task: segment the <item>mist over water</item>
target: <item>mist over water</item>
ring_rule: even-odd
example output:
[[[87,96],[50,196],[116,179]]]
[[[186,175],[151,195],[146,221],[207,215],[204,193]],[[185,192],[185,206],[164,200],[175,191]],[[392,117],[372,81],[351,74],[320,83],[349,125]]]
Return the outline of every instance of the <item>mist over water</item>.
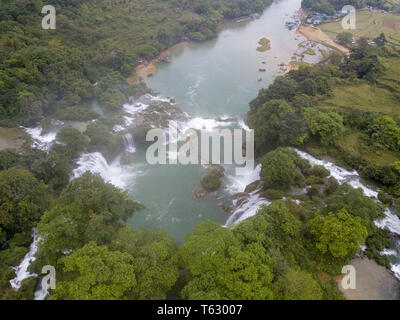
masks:
[[[136,213],[127,223],[136,228],[162,228],[180,243],[184,241],[185,235],[201,222],[208,219],[224,224],[238,221],[255,214],[260,203],[268,203],[254,194],[237,209],[232,212],[224,212],[220,206],[233,206],[232,197],[235,193],[243,192],[248,184],[259,179],[260,167],[254,169],[253,174],[246,176],[235,176],[235,165],[224,166],[225,172],[222,189],[217,192],[209,194],[205,199],[194,199],[193,190],[200,186],[200,181],[207,171],[202,165],[149,165],[146,160],[144,148],[135,144],[132,136],[123,132],[127,127],[131,125],[140,113],[145,111],[152,102],[163,101],[169,102],[173,96],[177,104],[186,114],[189,120],[177,122],[180,130],[192,128],[210,131],[217,128],[243,128],[249,130],[243,121],[249,108],[249,102],[257,96],[259,89],[267,87],[279,73],[279,64],[283,62],[287,63],[302,39],[284,26],[285,22],[300,8],[301,0],[282,0],[274,3],[266,9],[260,19],[238,23],[227,23],[216,39],[200,43],[194,43],[176,48],[171,55],[171,63],[161,63],[153,77],[145,79],[150,87],[161,94],[154,96],[148,94],[123,106],[124,116],[124,125],[116,125],[112,131],[122,133],[126,153],[120,155],[109,164],[100,152],[83,154],[77,161],[77,167],[73,172],[71,179],[77,178],[87,171],[98,173],[107,181],[120,188],[127,190],[131,197],[149,208]],[[263,36],[271,40],[271,50],[263,53],[257,51],[258,42]],[[45,140],[44,148],[55,139],[55,132],[52,137],[40,136],[38,129],[37,141]],[[122,160],[126,154],[133,158],[132,164],[125,164]],[[265,68],[266,72],[259,73],[259,68]]]
[[[178,123],[180,129],[195,128],[209,131],[218,128],[247,128],[243,120],[249,108],[249,102],[257,96],[259,89],[268,86],[279,73],[278,63],[287,62],[301,40],[296,34],[285,27],[285,22],[300,8],[301,0],[285,0],[276,2],[267,8],[259,20],[237,23],[227,23],[216,39],[200,43],[194,43],[174,49],[171,55],[171,63],[162,63],[157,65],[158,70],[152,77],[145,80],[149,86],[163,97],[173,97],[180,108],[191,118],[187,121]],[[136,214],[129,222],[133,227],[139,228],[144,227],[149,228],[162,227],[178,241],[182,243],[185,235],[201,222],[208,219],[224,224],[229,223],[242,214],[238,211],[233,212],[223,212],[219,206],[224,205],[232,205],[232,195],[243,191],[248,184],[259,179],[259,167],[250,176],[235,176],[234,166],[225,166],[225,175],[222,190],[210,195],[205,199],[196,200],[193,195],[193,189],[200,186],[200,181],[205,172],[205,167],[198,165],[172,165],[148,166],[144,158],[144,150],[138,149],[134,155],[136,164],[142,164],[143,173],[135,177],[133,184],[127,187],[131,195],[149,208]],[[256,212],[259,204],[264,201],[253,195],[242,210]],[[263,53],[257,51],[258,42],[263,36],[271,39],[271,50]],[[266,73],[260,73],[258,68],[266,68]],[[263,82],[257,82],[261,76]]]
[[[149,165],[146,160],[146,148],[135,144],[132,134],[123,132],[141,112],[147,109],[153,101],[170,101],[167,97],[174,97],[177,104],[188,116],[188,121],[179,121],[178,125],[181,130],[192,128],[210,131],[217,128],[238,128],[249,129],[244,123],[245,115],[249,108],[248,103],[257,96],[259,89],[267,87],[279,73],[278,64],[288,62],[292,54],[303,39],[285,28],[285,22],[300,8],[301,0],[283,0],[272,4],[264,13],[259,20],[239,23],[228,23],[217,39],[176,48],[171,55],[171,63],[159,64],[157,74],[145,80],[151,88],[161,94],[156,96],[146,95],[137,101],[124,105],[124,125],[115,126],[112,131],[121,132],[126,151],[109,164],[100,152],[82,154],[76,163],[77,167],[72,174],[71,179],[75,179],[88,171],[100,174],[103,179],[122,189],[127,190],[131,197],[148,208],[136,213],[127,223],[136,228],[162,228],[178,242],[183,243],[185,235],[201,222],[208,219],[226,226],[242,221],[256,214],[260,206],[271,202],[260,197],[257,190],[251,192],[249,197],[240,204],[232,196],[245,190],[246,186],[260,179],[261,165],[256,166],[251,174],[246,176],[236,176],[234,165],[224,166],[225,173],[222,190],[210,194],[204,199],[194,199],[193,190],[200,185],[200,181],[206,172],[203,165]],[[366,184],[355,171],[349,171],[328,161],[319,160],[304,152],[296,150],[298,154],[312,164],[325,166],[340,183],[347,183],[356,188],[361,188],[365,195],[377,199],[378,190]],[[34,140],[37,147],[48,151],[56,136],[56,130],[41,136],[41,127],[26,130]],[[386,212],[386,218],[375,222],[379,227],[386,228],[395,234],[400,236],[400,220],[390,208]],[[381,253],[388,255],[392,263],[392,269],[400,279],[400,243],[396,241],[393,248]],[[29,265],[31,257],[37,248],[35,239],[30,251],[16,271],[16,278],[12,281],[16,287],[27,274],[25,266]],[[256,51],[258,40],[264,36],[271,40],[271,50],[263,53]],[[134,160],[130,163],[125,165],[122,159],[127,153]],[[220,209],[221,205],[233,207],[229,213]],[[259,67],[267,69],[265,73],[258,72]]]

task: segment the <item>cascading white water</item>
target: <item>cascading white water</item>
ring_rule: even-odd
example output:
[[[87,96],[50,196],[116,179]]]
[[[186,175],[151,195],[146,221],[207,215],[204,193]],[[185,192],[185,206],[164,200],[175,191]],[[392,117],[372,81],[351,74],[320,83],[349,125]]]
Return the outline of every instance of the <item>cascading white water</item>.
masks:
[[[377,202],[379,202],[378,197],[379,189],[368,185],[364,181],[363,182],[356,170],[350,171],[342,168],[327,160],[320,160],[303,151],[293,148],[292,148],[300,157],[309,161],[311,165],[319,165],[323,166],[330,171],[330,176],[334,177],[340,184],[346,183],[355,188],[361,188],[366,196],[373,198]],[[254,190],[246,200],[237,207],[228,219],[225,226],[238,223],[247,219],[255,215],[262,204],[269,205],[271,202],[258,196],[259,190]],[[400,235],[400,220],[393,208],[387,208],[385,212],[386,217],[383,219],[375,221],[375,223],[378,227],[387,229],[394,234]],[[252,175],[244,178],[229,177],[234,182],[231,187],[232,187],[236,184],[238,188],[231,189],[237,192],[244,192],[244,186],[260,179],[261,166],[260,165],[255,168]],[[397,278],[400,279],[400,264],[392,264],[391,269]],[[399,252],[393,249],[385,249],[381,254],[392,256],[398,256]],[[236,205],[238,201],[236,199],[232,204]]]
[[[361,188],[366,196],[373,198],[376,202],[380,202],[378,198],[379,189],[367,185],[360,177],[357,171],[349,171],[334,164],[334,163],[324,160],[320,160],[303,151],[293,148],[293,149],[300,157],[309,161],[313,165],[322,165],[330,171],[330,175],[337,179],[340,184],[346,183],[355,188]],[[394,234],[400,236],[400,220],[393,208],[387,208],[385,212],[386,217],[380,220],[375,221],[376,227],[387,229]],[[391,269],[399,280],[400,278],[400,264],[393,264]],[[400,253],[394,250],[386,251],[383,254],[398,256]]]
[[[33,230],[32,237],[33,237],[33,241],[30,246],[29,250],[19,265],[13,268],[17,276],[10,281],[11,287],[17,290],[21,287],[22,281],[28,278],[33,276],[37,278],[39,276],[35,273],[29,273],[28,269],[31,263],[36,260],[35,255],[38,249],[38,243],[40,239],[36,230]],[[36,290],[35,289],[34,296],[34,300],[44,300],[49,294],[47,290],[43,288],[40,284]]]
[[[136,152],[136,148],[134,144],[133,134],[128,133],[123,136],[123,140],[125,148],[125,151],[128,153],[134,153]]]
[[[38,247],[37,245],[40,239],[39,239],[37,231],[34,230],[32,235],[33,237],[33,241],[31,244],[28,252],[23,259],[19,265],[12,268],[15,270],[16,276],[16,277],[11,280],[10,281],[11,287],[15,289],[19,289],[21,286],[22,281],[27,278],[33,276],[37,277],[37,275],[28,271],[28,268],[32,262],[37,259],[33,256],[36,254]]]
[[[31,128],[24,128],[25,132],[27,132],[31,137],[32,138],[34,147],[35,147],[44,151],[49,151],[52,145],[56,138],[56,132],[50,132],[43,135],[42,134],[42,128],[40,125],[39,127]]]
[[[227,186],[227,190],[232,194],[236,194],[244,191],[248,185],[256,181],[260,180],[261,167],[261,163],[255,167],[251,174],[247,175],[235,175],[233,174],[228,176],[228,179],[229,183]]]
[[[259,196],[258,191],[260,190],[256,190],[251,193],[245,201],[238,207],[234,211],[228,219],[225,225],[226,227],[232,224],[236,224],[256,215],[258,211],[262,205],[267,205],[271,204],[271,202]],[[235,200],[233,205],[237,205],[237,200]]]
[[[259,188],[254,191],[250,193],[248,197],[238,206],[238,200],[233,201],[234,210],[230,216],[227,220],[225,226],[228,226],[232,224],[236,224],[249,218],[256,215],[261,205],[269,205],[271,202],[259,196]],[[247,186],[252,183],[260,180],[261,167],[260,163],[253,171],[250,175],[238,176],[232,175],[228,176],[228,180],[231,182],[227,188],[230,193],[233,194],[244,192]]]
[[[132,171],[125,170],[124,166],[120,166],[120,159],[118,158],[109,164],[100,152],[93,153],[87,153],[82,155],[77,161],[77,168],[73,170],[72,175],[72,180],[81,176],[88,171],[94,173],[98,173],[106,181],[111,183],[117,187],[121,188],[121,189],[125,188],[127,180],[133,175]]]
[[[48,290],[42,287],[41,283],[39,283],[38,287],[35,291],[34,296],[34,300],[44,300],[49,294]]]
[[[309,161],[313,165],[322,165],[330,171],[330,175],[337,179],[340,184],[344,183],[348,184],[354,188],[361,188],[366,196],[371,197],[375,199],[375,201],[379,202],[378,197],[379,189],[368,185],[364,182],[362,180],[357,172],[358,171],[349,171],[336,165],[331,162],[324,160],[319,160],[305,152],[297,149],[293,149],[300,157]],[[400,220],[398,216],[394,213],[392,208],[388,208],[385,212],[386,218],[376,221],[375,223],[378,227],[382,228],[386,228],[395,234],[400,235]]]
[[[311,165],[319,165],[323,166],[330,171],[330,176],[334,177],[340,184],[344,183],[348,184],[354,188],[361,188],[366,196],[370,197],[377,198],[378,194],[378,191],[362,182],[356,170],[349,171],[334,164],[334,163],[324,160],[320,160],[303,151],[297,150],[299,149],[292,148],[300,157],[309,161]]]

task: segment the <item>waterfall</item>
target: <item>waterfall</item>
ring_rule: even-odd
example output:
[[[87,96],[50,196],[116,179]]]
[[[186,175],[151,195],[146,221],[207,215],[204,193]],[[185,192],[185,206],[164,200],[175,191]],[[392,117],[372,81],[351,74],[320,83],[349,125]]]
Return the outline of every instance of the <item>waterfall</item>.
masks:
[[[42,131],[43,131],[41,126],[39,126],[35,128],[23,128],[27,134],[28,134],[32,137],[34,147],[35,147],[44,151],[49,151],[52,145],[56,138],[56,132],[50,132],[43,135],[42,136]]]
[[[293,149],[301,158],[306,159],[313,165],[321,165],[330,170],[330,175],[337,179],[340,184],[347,183],[354,188],[361,188],[366,196],[373,198],[376,202],[380,203],[378,197],[379,189],[368,185],[361,179],[357,171],[349,171],[336,165],[331,162],[324,160],[319,160],[303,151],[293,148]],[[387,208],[385,212],[385,218],[375,221],[376,226],[383,229],[387,229],[394,234],[400,237],[400,219],[393,208]],[[400,263],[392,264],[391,269],[397,278],[400,279]],[[382,254],[394,256],[399,256],[400,252],[395,250],[385,250]],[[400,242],[400,240],[396,241]]]
[[[340,184],[347,183],[354,188],[361,188],[366,196],[374,198],[376,202],[380,202],[378,198],[379,189],[368,185],[364,182],[362,180],[357,172],[358,171],[349,171],[336,165],[331,162],[324,160],[319,160],[315,158],[307,153],[296,149],[293,149],[301,158],[306,159],[313,165],[322,165],[330,171],[330,175],[337,179]],[[382,220],[378,220],[374,223],[381,228],[386,228],[393,233],[400,236],[400,220],[392,208],[388,208],[385,212],[386,217]]]
[[[120,165],[120,158],[116,158],[110,165],[104,157],[100,152],[95,152],[93,153],[86,153],[80,156],[80,157],[77,161],[77,168],[73,170],[72,175],[72,180],[77,178],[81,176],[88,171],[94,173],[98,173],[106,181],[111,183],[115,186],[124,189],[128,180],[134,173],[130,170]]]
[[[233,205],[235,208],[233,212],[227,220],[225,226],[238,223],[247,219],[255,215],[259,209],[262,204],[269,205],[271,202],[259,196],[259,188],[251,193],[249,195],[239,206],[238,204],[238,200],[233,200]],[[231,182],[228,187],[228,191],[232,194],[240,193],[245,191],[247,185],[260,180],[261,166],[260,163],[253,171],[251,174],[242,176],[231,175],[227,177]]]
[[[319,165],[323,166],[330,171],[330,176],[335,178],[340,184],[346,183],[355,188],[361,188],[366,196],[373,198],[376,202],[380,203],[378,197],[379,189],[375,187],[368,185],[362,180],[357,171],[350,171],[338,166],[331,162],[326,160],[320,160],[303,151],[293,148],[292,148],[300,157],[309,161],[311,165]],[[247,199],[236,208],[226,222],[225,226],[245,220],[255,215],[261,205],[265,204],[267,205],[271,203],[267,200],[262,198],[258,195],[259,190],[256,190],[251,193]],[[400,219],[393,208],[387,208],[385,212],[385,218],[375,221],[376,226],[383,229],[387,229],[395,235],[400,236]],[[239,178],[231,177],[231,179],[241,187],[234,190],[238,192],[243,192],[243,183],[250,183],[260,179],[261,166],[259,164],[250,177]],[[391,269],[397,278],[400,279],[400,263],[392,264]],[[399,256],[399,250],[386,250],[381,253],[390,256]],[[236,206],[238,202],[236,199],[233,204]],[[400,247],[400,240],[398,240],[397,246]]]
[[[38,277],[37,276],[37,275],[28,271],[28,268],[32,262],[37,259],[34,256],[36,253],[38,249],[37,245],[40,239],[36,230],[34,230],[32,235],[33,237],[33,241],[31,244],[28,252],[23,259],[19,265],[13,268],[15,271],[16,276],[14,279],[10,280],[11,287],[15,289],[19,289],[23,280],[32,276]]]
[[[300,157],[309,161],[311,165],[319,165],[323,166],[330,171],[330,176],[334,177],[340,184],[346,183],[355,188],[361,188],[366,196],[370,197],[377,198],[378,192],[375,188],[366,185],[361,179],[359,175],[356,170],[349,171],[334,164],[334,163],[324,160],[320,160],[303,151],[297,150],[299,149],[292,148]]]
[[[42,286],[40,282],[36,290],[35,291],[34,296],[34,300],[44,300],[49,294],[49,293],[46,288],[45,290]]]
[[[128,153],[134,153],[136,152],[136,148],[134,144],[134,142],[133,135],[129,133],[123,136],[123,140],[125,148],[125,151]]]
[[[28,278],[33,276],[38,278],[38,275],[34,273],[29,273],[28,269],[31,263],[36,260],[35,255],[38,249],[38,242],[40,241],[40,237],[38,236],[38,232],[34,229],[32,233],[33,241],[30,246],[29,250],[19,265],[12,268],[15,270],[16,276],[14,279],[10,280],[11,287],[17,290],[21,287],[22,281]],[[39,284],[39,285],[35,291],[34,296],[34,300],[44,300],[48,294],[48,291]]]
[[[254,191],[249,196],[241,205],[237,207],[228,219],[225,226],[229,226],[229,225],[238,223],[256,215],[261,205],[268,205],[272,203],[265,199],[260,197],[258,193],[260,191],[258,190]],[[233,205],[237,205],[237,200],[235,200]]]

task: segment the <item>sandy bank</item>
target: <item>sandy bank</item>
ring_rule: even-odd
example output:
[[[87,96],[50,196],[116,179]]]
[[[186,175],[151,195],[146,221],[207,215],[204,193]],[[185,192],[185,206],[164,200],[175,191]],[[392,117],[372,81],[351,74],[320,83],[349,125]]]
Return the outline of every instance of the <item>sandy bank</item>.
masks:
[[[8,148],[12,148],[16,149],[20,147],[21,147],[24,142],[24,138],[25,134],[23,130],[19,128],[12,128],[0,127],[0,150]]]
[[[181,42],[163,51],[155,58],[149,61],[147,61],[137,66],[134,72],[126,80],[130,83],[137,81],[140,77],[144,78],[151,74],[154,74],[157,70],[157,68],[156,64],[160,62],[171,54],[171,51],[175,49],[176,48],[187,45],[190,42]]]
[[[332,40],[328,35],[318,28],[311,26],[306,26],[302,25],[298,27],[296,32],[311,41],[317,42],[327,46],[333,47],[345,54],[348,55],[350,54],[350,50]]]
[[[347,300],[398,300],[400,293],[400,283],[389,270],[384,267],[377,264],[374,260],[370,260],[367,258],[355,258],[349,263],[354,266],[356,270],[356,289],[352,290],[350,289],[344,290],[341,285],[341,281],[339,279],[338,284],[339,288]]]

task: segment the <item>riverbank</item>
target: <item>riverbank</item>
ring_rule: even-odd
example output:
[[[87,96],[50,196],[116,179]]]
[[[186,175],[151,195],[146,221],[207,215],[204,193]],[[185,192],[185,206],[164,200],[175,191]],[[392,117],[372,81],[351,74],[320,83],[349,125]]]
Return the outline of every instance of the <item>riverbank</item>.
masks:
[[[144,78],[152,75],[157,71],[157,67],[156,64],[161,62],[163,61],[167,62],[169,61],[169,57],[168,56],[170,55],[172,50],[176,49],[176,48],[185,46],[190,43],[187,41],[182,41],[161,52],[157,57],[149,61],[142,62],[142,63],[137,66],[131,76],[130,76],[126,79],[128,83],[132,83],[137,81],[140,78]]]
[[[389,270],[384,267],[379,265],[373,260],[366,258],[356,258],[349,262],[356,270],[356,289],[343,289],[341,282],[342,277],[337,280],[339,289],[343,294],[346,300],[398,300],[400,297],[400,283]]]
[[[21,128],[17,127],[10,128],[0,127],[0,150],[9,148],[16,149],[20,148],[24,142],[25,133]]]
[[[313,26],[304,25],[300,25],[296,30],[296,34],[297,33],[302,36],[311,41],[319,43],[331,48],[334,48],[346,55],[350,55],[350,50],[339,44],[333,40],[325,33],[320,29]]]

